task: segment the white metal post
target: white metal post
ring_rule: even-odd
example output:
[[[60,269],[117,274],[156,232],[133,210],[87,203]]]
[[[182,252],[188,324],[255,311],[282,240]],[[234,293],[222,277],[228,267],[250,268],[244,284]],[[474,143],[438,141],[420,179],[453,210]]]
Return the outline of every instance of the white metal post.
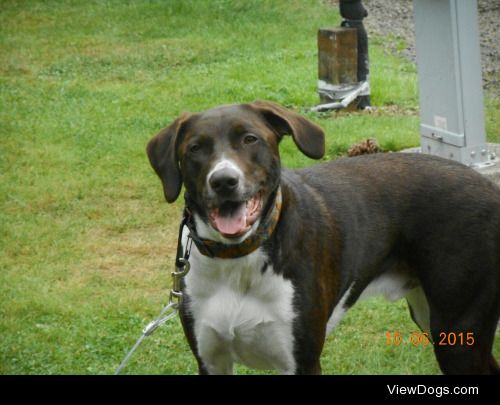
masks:
[[[417,59],[420,99],[420,127],[422,152],[440,156],[458,161],[468,165],[480,165],[487,162],[489,157],[486,143],[483,100],[477,4],[477,0],[413,0],[416,36]]]

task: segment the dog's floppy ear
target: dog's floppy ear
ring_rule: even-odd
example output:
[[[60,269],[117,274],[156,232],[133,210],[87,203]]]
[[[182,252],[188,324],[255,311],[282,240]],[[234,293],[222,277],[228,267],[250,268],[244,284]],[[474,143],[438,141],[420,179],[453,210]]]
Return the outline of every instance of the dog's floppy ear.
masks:
[[[275,103],[266,101],[256,101],[250,105],[262,113],[269,124],[278,134],[282,136],[287,134],[292,135],[293,139],[299,150],[307,156],[314,159],[318,159],[322,158],[325,152],[325,135],[323,130],[318,126],[309,120],[296,113],[289,110]]]
[[[152,167],[160,178],[162,182],[165,196],[167,202],[171,203],[175,201],[180,193],[182,182],[182,178],[179,166],[177,153],[178,139],[183,125],[191,115],[185,112],[169,126],[163,129],[148,142],[147,149],[147,154]]]

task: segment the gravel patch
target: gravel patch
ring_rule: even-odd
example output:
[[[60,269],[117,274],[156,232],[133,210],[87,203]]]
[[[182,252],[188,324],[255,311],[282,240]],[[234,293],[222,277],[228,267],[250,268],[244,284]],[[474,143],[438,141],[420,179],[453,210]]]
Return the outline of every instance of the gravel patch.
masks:
[[[363,21],[369,37],[373,35],[388,37],[387,46],[391,53],[399,54],[411,61],[416,62],[415,39],[413,13],[413,0],[363,0],[362,2],[368,12],[368,17]],[[500,97],[500,0],[478,0],[480,40],[483,78],[483,86],[488,95],[496,98]],[[338,0],[329,0],[334,7],[338,7]],[[407,46],[401,49],[401,40]]]

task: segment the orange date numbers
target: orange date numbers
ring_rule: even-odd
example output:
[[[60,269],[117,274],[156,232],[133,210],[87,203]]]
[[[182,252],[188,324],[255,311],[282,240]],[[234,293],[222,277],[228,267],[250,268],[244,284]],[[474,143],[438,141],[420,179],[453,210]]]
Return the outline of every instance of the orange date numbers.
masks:
[[[405,338],[399,331],[385,333],[387,344],[393,346],[399,346],[402,344],[410,344],[416,347],[421,346],[435,345],[438,346],[474,346],[475,340],[473,332],[440,332],[437,340],[433,341],[428,332],[413,332]]]

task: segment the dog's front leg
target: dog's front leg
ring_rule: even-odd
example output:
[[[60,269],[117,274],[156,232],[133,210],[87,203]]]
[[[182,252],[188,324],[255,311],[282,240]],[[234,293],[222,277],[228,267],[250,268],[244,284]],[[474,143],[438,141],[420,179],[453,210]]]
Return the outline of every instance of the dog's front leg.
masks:
[[[209,326],[205,326],[200,332],[198,340],[198,352],[203,368],[200,364],[200,375],[206,370],[206,374],[215,375],[233,375],[233,360],[225,342],[215,330]]]
[[[215,330],[202,322],[198,327],[195,334],[195,326],[193,317],[189,308],[191,301],[190,297],[184,291],[184,299],[179,309],[181,322],[190,347],[197,361],[200,375],[215,374],[233,374],[233,363],[229,353],[227,352],[227,348]]]
[[[299,375],[321,375],[322,373],[321,366],[318,358],[318,361],[315,362],[311,364],[300,366],[296,369],[294,374]]]

